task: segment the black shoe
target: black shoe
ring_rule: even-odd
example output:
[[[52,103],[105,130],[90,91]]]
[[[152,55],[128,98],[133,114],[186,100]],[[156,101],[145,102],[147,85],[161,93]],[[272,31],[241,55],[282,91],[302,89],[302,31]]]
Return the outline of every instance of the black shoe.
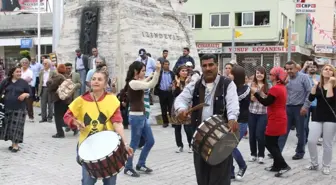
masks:
[[[47,120],[43,120],[45,119],[41,120],[38,122],[41,123],[47,122]]]
[[[133,169],[125,169],[124,172],[124,174],[128,175],[132,177],[140,177],[140,174],[138,173]]]
[[[279,172],[275,174],[275,177],[280,177],[287,172],[291,170],[292,169],[288,166],[285,168],[280,169],[280,171],[277,171]]]
[[[264,168],[266,171],[273,172],[277,172],[280,170],[273,168],[275,167],[272,166]]]
[[[47,122],[52,123],[52,119],[48,119]]]
[[[71,129],[68,127],[66,127],[65,130],[65,132],[69,132]]]
[[[303,156],[296,154],[291,158],[294,160],[298,160],[303,159]]]
[[[163,124],[163,128],[165,128],[169,126],[169,124]]]
[[[295,126],[291,126],[291,130],[295,130]]]
[[[247,165],[245,168],[239,169],[239,170],[237,174],[237,178],[236,176],[237,180],[239,180],[243,179],[243,178],[247,168]]]
[[[137,171],[141,171],[146,173],[150,173],[154,171],[153,170],[145,166],[141,166],[137,165],[136,168]]]
[[[73,135],[76,136],[79,132],[77,129],[73,131]]]
[[[235,175],[231,176],[231,180],[235,180],[235,176],[233,176]]]
[[[13,146],[9,146],[8,149],[9,150],[11,151],[13,148]]]
[[[11,152],[13,153],[17,153],[20,149],[21,148],[12,148]]]
[[[38,116],[41,116],[41,113],[39,113]]]
[[[270,154],[267,155],[267,156],[272,159],[273,159],[273,156]]]
[[[64,138],[66,136],[62,135],[56,134],[51,137],[53,138]]]

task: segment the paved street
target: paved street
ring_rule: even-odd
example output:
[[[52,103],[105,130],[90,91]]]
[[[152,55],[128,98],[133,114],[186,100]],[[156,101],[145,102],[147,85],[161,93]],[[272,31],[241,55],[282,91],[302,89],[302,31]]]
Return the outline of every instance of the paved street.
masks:
[[[22,150],[17,153],[13,154],[7,150],[11,142],[6,142],[0,141],[0,185],[75,185],[80,184],[81,172],[81,168],[75,161],[75,150],[77,139],[70,132],[65,139],[54,139],[50,137],[55,133],[55,127],[53,123],[37,123],[38,116],[35,123],[26,123],[25,138],[24,142],[21,146]],[[175,141],[172,127],[163,129],[161,126],[152,126],[156,141],[155,145],[148,159],[148,166],[154,169],[153,175],[143,175],[139,178],[133,178],[120,174],[117,179],[119,185],[188,185],[196,185],[192,159],[192,155],[186,152],[179,154],[175,154]],[[304,160],[296,161],[291,160],[296,142],[295,134],[291,133],[289,141],[284,152],[285,158],[293,169],[290,176],[286,178],[275,178],[272,173],[265,172],[263,169],[271,164],[271,160],[267,158],[265,165],[260,165],[253,163],[248,163],[248,169],[245,177],[242,182],[233,182],[233,184],[256,185],[283,185],[291,183],[297,185],[327,185],[335,184],[336,180],[336,170],[332,170],[332,175],[328,176],[323,175],[320,171],[316,172],[312,172],[304,170],[304,166],[308,164],[308,153]],[[239,146],[244,156],[248,160],[249,152],[248,139],[243,139]],[[130,138],[130,132],[128,129],[125,134]],[[336,153],[334,148],[334,160],[336,157]],[[138,159],[138,150],[135,159]],[[332,166],[336,166],[335,161]]]

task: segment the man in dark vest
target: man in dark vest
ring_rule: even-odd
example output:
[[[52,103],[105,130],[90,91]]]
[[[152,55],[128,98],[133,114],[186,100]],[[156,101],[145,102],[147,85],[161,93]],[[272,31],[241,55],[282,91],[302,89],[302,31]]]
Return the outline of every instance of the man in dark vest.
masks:
[[[192,102],[192,107],[200,103],[206,103],[210,105],[202,109],[193,112],[191,116],[191,124],[193,124],[195,129],[205,120],[215,114],[222,115],[226,120],[232,132],[236,132],[238,128],[237,120],[239,113],[239,102],[235,83],[228,78],[218,74],[218,62],[215,55],[210,55],[206,54],[201,57],[201,65],[203,74],[199,80],[195,83],[190,83],[185,87],[180,95],[176,99],[174,105],[179,119],[186,120],[187,118],[187,110],[189,107],[189,102]],[[198,153],[194,152],[194,163],[198,185],[231,185],[231,167],[233,160],[231,155],[220,164],[213,166],[208,164]]]

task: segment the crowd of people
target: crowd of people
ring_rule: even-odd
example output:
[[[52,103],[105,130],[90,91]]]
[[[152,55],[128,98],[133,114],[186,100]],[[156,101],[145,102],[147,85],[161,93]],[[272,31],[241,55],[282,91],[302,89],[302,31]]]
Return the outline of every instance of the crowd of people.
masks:
[[[282,154],[289,133],[294,127],[298,141],[292,160],[303,160],[306,144],[310,155],[310,162],[307,166],[307,170],[319,170],[317,148],[320,140],[323,144],[322,174],[331,174],[332,148],[336,130],[336,68],[327,64],[320,68],[315,61],[307,61],[301,66],[294,61],[287,61],[284,67],[277,66],[268,71],[262,66],[256,67],[253,75],[248,77],[244,68],[236,64],[227,63],[223,72],[218,70],[218,60],[215,55],[204,54],[200,60],[201,72],[194,70],[196,63],[190,55],[190,48],[183,48],[183,54],[171,69],[168,58],[169,50],[162,50],[162,56],[155,61],[145,49],[139,49],[139,56],[129,67],[125,81],[125,86],[117,94],[117,79],[109,77],[105,58],[99,54],[97,48],[92,48],[92,56],[83,55],[79,49],[75,50],[76,55],[74,62],[55,65],[46,56],[42,56],[42,64],[37,63],[35,58],[23,58],[7,75],[0,84],[0,101],[4,106],[4,118],[0,117],[4,122],[1,126],[0,139],[13,142],[9,149],[17,153],[20,149],[19,144],[23,142],[24,126],[27,118],[30,122],[35,122],[33,104],[37,101],[41,102],[41,123],[55,121],[56,133],[52,138],[65,138],[65,132],[73,131],[74,136],[79,134],[78,148],[88,136],[104,130],[113,130],[120,135],[129,155],[124,171],[126,175],[139,178],[141,172],[150,173],[154,171],[146,165],[147,158],[155,142],[149,122],[151,99],[152,94],[159,96],[163,127],[167,128],[171,124],[175,131],[176,153],[182,153],[185,147],[182,141],[182,127],[184,127],[188,143],[188,152],[193,154],[198,185],[228,185],[233,179],[242,180],[248,168],[246,161],[238,148],[234,148],[232,154],[223,162],[215,166],[209,165],[197,152],[193,152],[192,143],[193,134],[202,122],[215,114],[223,115],[226,123],[232,132],[239,131],[239,141],[248,131],[250,152],[248,161],[264,165],[265,147],[269,152],[268,157],[273,158],[274,162],[271,166],[265,167],[265,171],[276,172],[274,176],[279,177],[291,170],[290,163],[285,161]],[[82,165],[83,172],[82,185],[92,185],[98,180],[88,175],[86,166]],[[190,114],[187,109],[200,103],[206,103],[210,105]],[[139,147],[143,147],[134,170],[133,154]],[[106,185],[116,184],[116,175],[103,180]],[[130,143],[128,146],[124,131],[131,127]],[[185,124],[172,124],[174,117]],[[239,165],[235,172],[234,161]],[[97,118],[97,123],[92,122]]]

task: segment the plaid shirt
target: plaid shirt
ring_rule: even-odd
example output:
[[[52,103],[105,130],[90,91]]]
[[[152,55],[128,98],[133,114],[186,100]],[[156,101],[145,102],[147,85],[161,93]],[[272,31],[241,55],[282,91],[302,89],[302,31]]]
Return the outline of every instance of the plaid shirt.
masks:
[[[256,114],[260,115],[258,114],[265,114],[267,113],[266,108],[266,106],[263,106],[260,102],[256,100],[257,101],[251,101],[250,104],[249,109],[250,113]],[[257,90],[259,91],[260,89],[258,86]]]

